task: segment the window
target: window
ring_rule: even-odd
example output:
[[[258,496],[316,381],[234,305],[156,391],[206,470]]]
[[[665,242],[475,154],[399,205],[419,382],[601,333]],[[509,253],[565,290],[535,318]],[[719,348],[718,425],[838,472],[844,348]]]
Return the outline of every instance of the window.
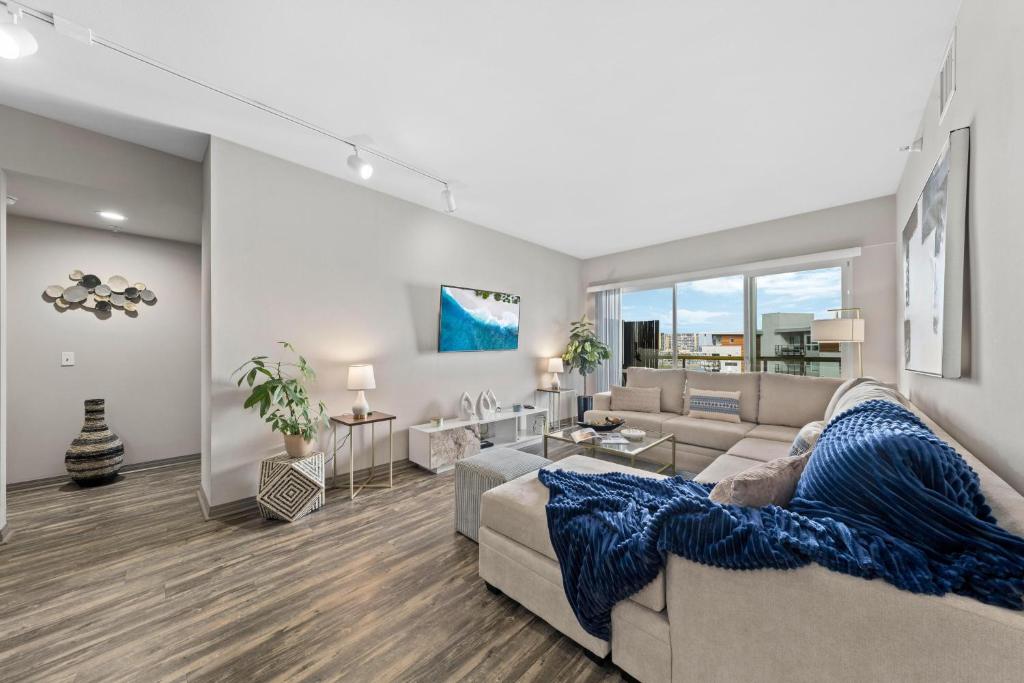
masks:
[[[734,275],[681,283],[676,286],[676,343],[678,352],[679,366],[689,369],[719,372],[739,372],[743,370],[744,342],[744,275]]]
[[[828,377],[842,377],[840,344],[811,342],[811,321],[817,318],[830,318],[835,316],[827,310],[842,307],[842,267],[833,267],[760,276],[754,278],[757,326],[754,353],[757,369],[767,372]]]
[[[637,366],[641,367],[664,368],[673,366],[673,358],[671,342],[672,322],[672,288],[622,292],[621,312],[623,324],[622,339],[622,350],[623,368]]]
[[[777,273],[758,274],[754,271],[679,282],[673,286],[641,290],[623,290],[621,295],[622,341],[622,369],[634,366],[657,368],[679,367],[710,372],[757,371],[825,377],[842,377],[842,350],[839,344],[811,341],[812,320],[835,317],[830,310],[843,307],[844,274],[851,263],[847,260],[841,264]]]

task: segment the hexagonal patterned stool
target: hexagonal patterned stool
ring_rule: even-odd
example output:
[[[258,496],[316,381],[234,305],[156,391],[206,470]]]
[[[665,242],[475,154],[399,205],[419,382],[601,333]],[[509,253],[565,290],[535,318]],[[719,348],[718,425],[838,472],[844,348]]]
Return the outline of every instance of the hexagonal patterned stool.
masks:
[[[256,502],[263,518],[293,521],[323,506],[325,502],[325,456],[323,452],[315,452],[303,458],[292,458],[284,454],[261,461],[259,490]]]

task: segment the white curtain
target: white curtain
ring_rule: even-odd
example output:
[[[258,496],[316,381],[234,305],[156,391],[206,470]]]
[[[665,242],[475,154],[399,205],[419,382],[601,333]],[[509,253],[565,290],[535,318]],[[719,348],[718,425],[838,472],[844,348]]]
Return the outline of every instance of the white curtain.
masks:
[[[621,385],[622,359],[621,332],[621,290],[617,289],[598,291],[595,298],[596,333],[599,339],[609,347],[611,354],[609,360],[602,362],[598,369],[594,374],[595,385],[593,389],[595,393],[608,391],[612,385]]]

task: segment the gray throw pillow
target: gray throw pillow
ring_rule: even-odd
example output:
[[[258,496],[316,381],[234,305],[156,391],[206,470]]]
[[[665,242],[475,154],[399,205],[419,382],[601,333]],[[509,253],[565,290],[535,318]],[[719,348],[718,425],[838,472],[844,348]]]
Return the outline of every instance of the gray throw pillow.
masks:
[[[718,482],[709,495],[710,499],[715,502],[746,507],[763,507],[768,505],[785,506],[790,502],[810,453],[795,456],[786,456],[761,464],[725,478]]]
[[[611,386],[611,411],[625,411],[655,413],[660,412],[661,398],[661,388],[656,387],[648,388]]]

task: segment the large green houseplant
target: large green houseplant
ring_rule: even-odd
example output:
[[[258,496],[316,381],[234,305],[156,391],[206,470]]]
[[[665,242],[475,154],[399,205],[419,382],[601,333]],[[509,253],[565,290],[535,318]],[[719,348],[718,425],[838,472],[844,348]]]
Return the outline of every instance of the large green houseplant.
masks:
[[[245,383],[252,390],[243,405],[245,409],[256,407],[261,418],[284,437],[286,451],[290,457],[302,457],[309,454],[321,426],[326,423],[326,405],[322,400],[313,408],[306,385],[315,379],[315,373],[304,357],[298,354],[290,343],[282,341],[280,345],[297,356],[297,362],[271,361],[268,356],[257,356],[249,359],[232,374],[238,377],[237,386],[241,387]]]
[[[602,361],[608,360],[611,356],[610,348],[597,337],[593,323],[585,315],[571,324],[569,342],[562,356],[563,361],[568,371],[576,370],[582,375],[584,386],[584,395],[577,398],[578,408],[578,419],[582,422],[585,411],[590,409],[593,400],[592,396],[586,395],[586,377],[596,371]]]

